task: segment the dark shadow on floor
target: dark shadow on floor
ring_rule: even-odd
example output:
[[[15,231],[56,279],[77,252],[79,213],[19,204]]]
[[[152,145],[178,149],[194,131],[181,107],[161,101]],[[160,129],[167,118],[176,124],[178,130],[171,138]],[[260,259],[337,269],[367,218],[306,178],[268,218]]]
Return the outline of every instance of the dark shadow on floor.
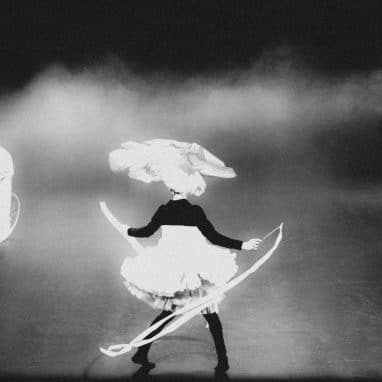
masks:
[[[215,360],[216,358],[214,346],[210,341],[192,337],[188,336],[167,336],[155,342],[157,343],[178,340],[190,342],[201,343],[208,346],[211,350],[208,352],[202,352],[198,351],[192,352],[178,352],[172,353],[157,357],[153,361],[157,362],[161,362],[173,359],[180,356],[189,356],[194,354],[201,355],[210,360]],[[96,365],[98,361],[104,357],[104,354],[100,353],[85,367],[81,378],[88,380],[92,373],[92,368]],[[147,370],[143,367],[136,373],[139,378],[141,373],[145,373]],[[128,357],[130,363],[130,359],[134,352]]]
[[[263,377],[239,378],[229,377],[229,372],[227,376],[221,375],[214,377],[203,377],[177,374],[157,375],[150,375],[150,370],[141,367],[133,376],[128,377],[108,378],[107,377],[89,378],[85,377],[81,378],[61,376],[54,376],[0,375],[0,382],[53,382],[57,381],[64,382],[99,382],[103,381],[114,382],[139,382],[143,381],[152,382],[164,382],[168,381],[172,382],[176,382],[180,381],[185,382],[208,382],[217,381],[222,382],[226,381],[239,382],[272,382],[270,381],[279,382],[293,381],[300,382],[306,382],[310,381],[319,382],[331,381],[336,382],[374,382],[381,381],[382,377],[350,377],[348,378],[324,376],[318,377],[303,377],[267,378]]]

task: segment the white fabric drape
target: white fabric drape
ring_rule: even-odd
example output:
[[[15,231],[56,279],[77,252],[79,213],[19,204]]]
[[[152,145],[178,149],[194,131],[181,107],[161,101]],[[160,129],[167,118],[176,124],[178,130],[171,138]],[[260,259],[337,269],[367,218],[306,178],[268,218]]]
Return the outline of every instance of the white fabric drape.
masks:
[[[4,148],[0,146],[0,242],[4,240],[8,236],[10,229],[10,212],[11,208],[12,186],[12,178],[14,174],[13,162],[10,153]]]

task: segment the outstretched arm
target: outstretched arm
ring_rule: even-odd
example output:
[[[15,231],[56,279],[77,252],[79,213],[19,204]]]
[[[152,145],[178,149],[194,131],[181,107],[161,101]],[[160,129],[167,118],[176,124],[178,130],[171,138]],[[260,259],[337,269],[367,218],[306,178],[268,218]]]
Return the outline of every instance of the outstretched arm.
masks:
[[[223,235],[216,231],[211,222],[207,218],[203,210],[199,206],[199,216],[198,227],[202,234],[211,242],[216,245],[219,245],[224,247],[229,248],[240,250],[242,249],[243,242],[239,240],[233,239]]]
[[[138,237],[148,237],[154,234],[158,229],[161,225],[161,221],[163,210],[163,206],[161,206],[156,212],[149,223],[145,226],[138,228],[128,228],[127,232],[129,236]]]

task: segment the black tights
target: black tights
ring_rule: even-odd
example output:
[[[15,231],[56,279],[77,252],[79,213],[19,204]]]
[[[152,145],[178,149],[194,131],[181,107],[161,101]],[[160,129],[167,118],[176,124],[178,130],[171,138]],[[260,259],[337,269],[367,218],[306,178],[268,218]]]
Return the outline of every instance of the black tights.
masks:
[[[227,360],[225,343],[224,342],[222,324],[217,313],[210,313],[206,314],[202,314],[208,323],[211,334],[213,338],[217,355],[218,362],[226,362]],[[163,310],[154,320],[150,325],[153,325],[171,314],[173,312]],[[142,346],[138,349],[138,353],[142,356],[146,357],[150,349],[152,342]],[[162,325],[151,333],[144,338],[146,339],[151,338],[159,333],[174,317],[168,320]]]

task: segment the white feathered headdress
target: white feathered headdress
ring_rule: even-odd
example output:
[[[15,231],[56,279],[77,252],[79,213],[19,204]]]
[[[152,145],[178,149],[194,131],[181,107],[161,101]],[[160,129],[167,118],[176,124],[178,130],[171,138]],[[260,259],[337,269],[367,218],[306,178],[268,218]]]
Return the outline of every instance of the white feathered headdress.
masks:
[[[202,194],[206,188],[206,184],[202,175],[226,178],[234,178],[236,175],[233,169],[225,166],[224,162],[219,159],[203,147],[195,143],[188,143],[165,139],[154,139],[139,143],[131,141],[126,142],[121,145],[122,148],[112,151],[109,156],[109,164],[112,171],[117,172],[127,171],[129,177],[148,183],[152,182],[161,181],[174,190],[181,193],[190,193],[198,196]]]

